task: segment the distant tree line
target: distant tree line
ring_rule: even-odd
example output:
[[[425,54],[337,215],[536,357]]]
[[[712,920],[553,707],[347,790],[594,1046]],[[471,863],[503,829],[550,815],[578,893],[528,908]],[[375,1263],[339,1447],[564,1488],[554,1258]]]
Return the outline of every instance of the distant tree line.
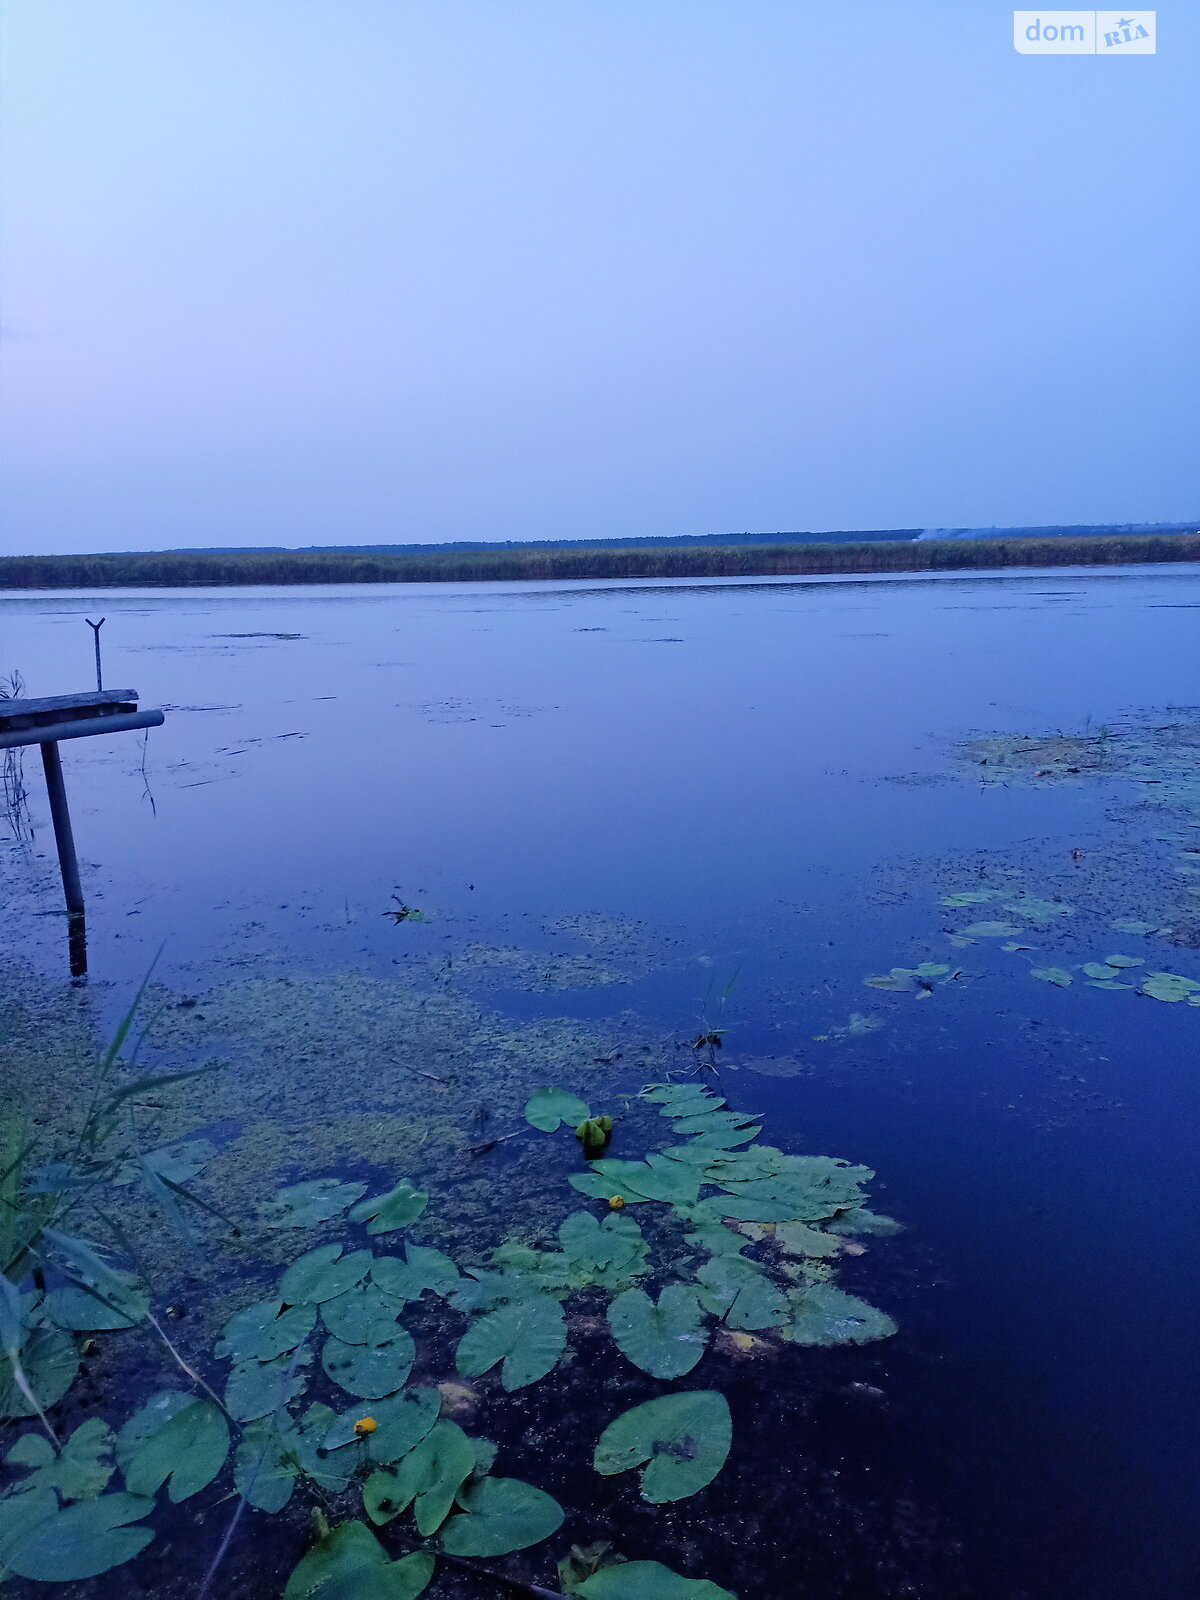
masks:
[[[0,557],[0,590],[288,585],[518,580],[748,577],[1167,563],[1200,560],[1200,532],[1178,534],[1069,538],[885,541],[811,545],[751,545],[586,548],[518,547],[396,555],[332,551],[281,551],[118,553],[89,555]]]

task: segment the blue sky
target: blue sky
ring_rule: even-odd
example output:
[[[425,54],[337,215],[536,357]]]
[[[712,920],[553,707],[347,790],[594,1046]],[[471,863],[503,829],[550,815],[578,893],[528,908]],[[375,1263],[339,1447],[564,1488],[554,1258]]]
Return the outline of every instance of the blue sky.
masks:
[[[3,520],[0,547],[10,552],[753,532],[794,529],[1180,520],[1200,515],[1197,463],[1200,7],[1161,9],[1159,54],[1130,60],[1019,56],[1012,47],[1012,8],[977,0],[108,0],[8,0],[3,11]]]

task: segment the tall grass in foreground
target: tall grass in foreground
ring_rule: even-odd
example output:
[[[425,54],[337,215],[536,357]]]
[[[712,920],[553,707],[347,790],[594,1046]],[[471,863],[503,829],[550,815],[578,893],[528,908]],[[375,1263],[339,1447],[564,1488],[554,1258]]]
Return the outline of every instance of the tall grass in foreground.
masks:
[[[61,1136],[47,1161],[31,1166],[38,1141],[31,1118],[13,1103],[0,1114],[0,1421],[35,1415],[52,1441],[58,1442],[46,1413],[70,1388],[80,1369],[74,1334],[81,1330],[125,1328],[147,1321],[188,1376],[199,1382],[150,1311],[150,1293],[137,1272],[113,1263],[113,1253],[135,1259],[135,1252],[110,1203],[113,1184],[139,1182],[167,1221],[187,1240],[195,1239],[179,1202],[214,1210],[187,1186],[180,1142],[159,1150],[143,1151],[132,1112],[147,1099],[212,1069],[204,1067],[173,1073],[142,1074],[117,1083],[117,1072],[134,1068],[145,1033],[124,1053],[149,981],[148,974],[83,1089],[82,1114],[73,1136]],[[80,1221],[92,1235],[98,1228],[109,1237],[103,1242],[76,1234]],[[57,1320],[48,1314],[57,1301]]]
[[[0,766],[0,803],[12,837],[22,844],[32,843],[34,833],[23,766],[24,748],[19,745],[5,748]],[[22,699],[25,694],[24,681],[19,671],[13,670],[9,675],[0,675],[0,701]]]

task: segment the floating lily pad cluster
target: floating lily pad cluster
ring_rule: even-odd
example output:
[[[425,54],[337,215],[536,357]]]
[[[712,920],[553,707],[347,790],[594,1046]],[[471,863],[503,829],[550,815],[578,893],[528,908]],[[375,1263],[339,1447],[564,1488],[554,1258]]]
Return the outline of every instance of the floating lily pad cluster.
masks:
[[[618,1290],[608,1308],[608,1325],[619,1350],[637,1367],[659,1380],[684,1377],[698,1364],[707,1348],[713,1321],[735,1332],[775,1331],[782,1340],[828,1344],[866,1342],[895,1332],[891,1319],[832,1285],[828,1262],[840,1252],[840,1237],[862,1216],[862,1231],[885,1233],[899,1224],[866,1211],[864,1186],[873,1172],[831,1157],[791,1155],[759,1143],[760,1123],[695,1082],[650,1085],[640,1093],[684,1140],[638,1160],[600,1158],[569,1182],[587,1196],[623,1208],[598,1223],[583,1212],[562,1227],[574,1237],[608,1236],[610,1241],[588,1274],[592,1282]],[[624,1209],[658,1203],[700,1258],[688,1280],[665,1283],[656,1297],[636,1283],[621,1287],[610,1275],[640,1276],[647,1271],[644,1241]],[[511,1270],[544,1276],[550,1257],[509,1245],[505,1258]],[[745,1255],[750,1240],[740,1224],[757,1224],[763,1260]],[[579,1255],[567,1248],[557,1270],[584,1266]],[[581,1287],[587,1267],[568,1282]]]
[[[155,1536],[147,1521],[159,1498],[177,1505],[221,1482],[258,1511],[277,1514],[303,1488],[326,1504],[356,1489],[367,1521],[326,1525],[287,1583],[284,1600],[414,1600],[432,1580],[438,1553],[481,1562],[538,1544],[560,1529],[564,1512],[552,1496],[522,1479],[493,1473],[496,1446],[467,1434],[445,1410],[438,1388],[411,1384],[417,1349],[407,1320],[432,1301],[463,1320],[453,1360],[463,1378],[492,1377],[502,1393],[544,1381],[567,1353],[566,1299],[577,1293],[603,1294],[615,1353],[662,1384],[686,1379],[710,1351],[714,1328],[774,1338],[777,1346],[858,1343],[895,1332],[890,1317],[834,1285],[830,1274],[847,1232],[886,1234],[899,1226],[864,1207],[870,1170],[827,1157],[791,1155],[759,1143],[759,1121],[691,1081],[648,1086],[641,1094],[668,1124],[668,1143],[639,1160],[597,1157],[569,1179],[582,1200],[558,1225],[553,1245],[509,1239],[481,1264],[460,1266],[440,1249],[389,1239],[420,1221],[430,1197],[406,1179],[375,1195],[361,1182],[314,1178],[283,1189],[263,1207],[267,1228],[298,1231],[345,1217],[366,1242],[334,1239],[302,1252],[281,1274],[273,1291],[227,1318],[213,1351],[229,1367],[220,1395],[171,1388],[152,1395],[118,1431],[92,1418],[61,1442],[31,1430],[16,1440],[6,1462],[20,1477],[0,1499],[0,1575],[69,1582],[102,1574],[135,1557]],[[9,1357],[6,1397],[17,1416],[47,1411],[64,1395],[77,1370],[76,1332],[126,1329],[147,1315],[148,1295],[133,1276],[81,1241],[64,1240],[57,1258],[72,1277],[0,1315]],[[660,1505],[698,1494],[722,1472],[734,1437],[727,1401],[717,1389],[668,1391],[610,1418],[593,1444],[592,1465],[599,1475],[635,1474],[642,1499]],[[610,1552],[572,1568],[563,1590],[593,1600],[735,1600],[725,1590],[653,1562],[624,1561]],[[552,1088],[535,1095],[525,1113],[530,1124],[551,1133],[592,1119],[582,1100]],[[394,1560],[375,1532],[404,1516],[429,1547]],[[651,1244],[672,1239],[670,1275],[655,1273]],[[194,1158],[176,1149],[160,1165],[178,1171]]]
[[[948,894],[942,897],[939,904],[952,909],[972,908],[999,902],[1001,909],[1013,915],[1018,915],[1033,923],[1048,925],[1061,918],[1074,916],[1075,907],[1059,899],[1050,899],[1010,889],[979,889]]]
[[[1112,992],[1131,992],[1166,1002],[1200,1006],[1200,981],[1170,972],[1135,972],[1147,965],[1144,958],[1117,953],[1071,966],[1030,964],[1031,976],[1054,987],[1067,988],[1074,983],[1078,972],[1088,986]],[[1026,918],[1028,922],[1043,927],[1075,914],[1075,908],[1064,902],[1002,889],[972,889],[942,896],[941,905],[954,909],[972,908],[999,901],[1004,911]],[[976,921],[949,935],[950,942],[960,947],[991,938],[1010,940],[1023,931],[1014,922]],[[899,992],[917,993],[922,973],[932,976],[950,970],[929,964],[917,969],[893,968],[889,975],[863,980],[871,987]],[[1144,937],[1165,931],[1156,924],[1133,918],[1116,918],[1110,926],[1117,932]],[[1009,954],[1032,950],[1032,945],[1008,941],[1001,946]]]
[[[1037,966],[1031,968],[1031,976],[1042,981],[1049,983],[1057,987],[1068,987],[1073,981],[1072,973],[1067,969],[1056,966]]]
[[[948,934],[949,942],[959,948],[965,948],[980,941],[991,939],[1012,940],[1029,931],[1029,925],[1046,927],[1075,914],[1075,907],[1063,901],[1049,899],[1008,888],[1004,889],[975,888],[942,896],[940,904],[950,909],[970,909],[976,911],[986,905],[998,903],[995,909],[1008,915],[980,918]],[[1021,918],[1020,923],[1008,919]]]
[[[914,968],[893,967],[887,974],[868,977],[863,981],[869,986],[882,991],[911,994],[918,998],[926,998],[933,994],[935,983],[948,979],[952,970],[949,965],[927,961]]]

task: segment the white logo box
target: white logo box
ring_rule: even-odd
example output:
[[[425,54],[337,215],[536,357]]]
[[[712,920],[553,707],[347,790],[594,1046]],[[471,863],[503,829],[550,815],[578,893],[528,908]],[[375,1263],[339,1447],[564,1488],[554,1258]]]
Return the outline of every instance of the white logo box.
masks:
[[[1014,47],[1022,54],[1148,55],[1156,53],[1157,14],[1153,11],[1014,10]]]

